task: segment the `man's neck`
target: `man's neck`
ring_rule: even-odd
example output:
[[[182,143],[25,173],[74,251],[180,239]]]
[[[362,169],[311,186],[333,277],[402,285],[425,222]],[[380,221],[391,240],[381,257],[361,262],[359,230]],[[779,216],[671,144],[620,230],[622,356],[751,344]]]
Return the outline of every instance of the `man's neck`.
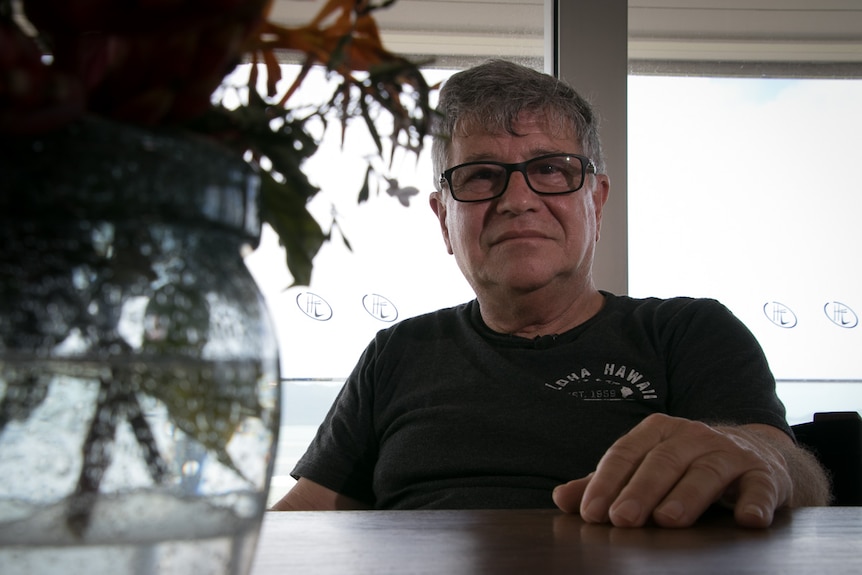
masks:
[[[604,306],[605,296],[592,286],[574,296],[570,293],[565,297],[549,297],[546,293],[533,292],[525,294],[510,294],[506,297],[478,297],[482,317],[487,326],[498,333],[504,333],[532,339],[536,337],[563,333],[583,323],[597,314]]]

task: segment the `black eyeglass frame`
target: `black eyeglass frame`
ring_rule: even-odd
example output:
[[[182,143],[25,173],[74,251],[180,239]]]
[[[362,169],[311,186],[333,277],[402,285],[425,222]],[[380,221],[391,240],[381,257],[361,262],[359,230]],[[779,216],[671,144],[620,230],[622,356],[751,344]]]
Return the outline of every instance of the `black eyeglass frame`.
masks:
[[[487,160],[467,162],[449,168],[441,173],[439,182],[441,186],[446,182],[453,198],[457,201],[465,203],[473,203],[493,200],[502,196],[508,188],[510,177],[513,172],[521,172],[530,190],[539,195],[562,195],[574,193],[582,188],[586,181],[586,174],[598,174],[595,163],[589,158],[580,154],[560,153],[542,155],[519,163],[507,163]],[[558,192],[543,192],[535,189],[530,181],[525,167],[533,162],[553,157],[571,157],[576,158],[581,162],[583,175],[580,185],[574,189]],[[451,175],[457,169],[473,165],[494,165],[504,168],[506,172],[504,185],[499,193],[490,197],[478,199],[462,199],[457,197],[451,181]]]

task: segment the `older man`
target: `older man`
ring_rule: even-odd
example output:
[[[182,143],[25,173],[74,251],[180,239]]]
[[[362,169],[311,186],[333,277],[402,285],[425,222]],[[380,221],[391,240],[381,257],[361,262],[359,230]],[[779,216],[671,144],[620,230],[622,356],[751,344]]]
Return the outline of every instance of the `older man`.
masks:
[[[689,525],[717,501],[733,507],[739,525],[767,527],[778,507],[827,504],[829,483],[813,457],[795,445],[762,350],[748,330],[719,302],[702,298],[634,299],[597,290],[592,277],[593,254],[609,189],[595,116],[588,103],[570,87],[552,77],[512,63],[492,61],[454,75],[441,90],[439,109],[444,116],[432,150],[439,182],[430,199],[448,249],[477,295],[473,302],[404,321],[376,335],[346,383],[311,446],[293,471],[298,483],[273,509],[464,508],[558,507],[590,521],[637,527],[651,521],[670,528]]]

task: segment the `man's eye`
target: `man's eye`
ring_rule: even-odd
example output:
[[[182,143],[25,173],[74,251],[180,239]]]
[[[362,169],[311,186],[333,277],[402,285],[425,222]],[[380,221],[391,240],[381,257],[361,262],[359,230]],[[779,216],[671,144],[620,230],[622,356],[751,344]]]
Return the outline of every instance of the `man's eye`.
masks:
[[[563,164],[557,163],[546,163],[537,165],[531,169],[531,174],[535,176],[544,177],[555,177],[559,176],[567,179],[571,179],[577,176],[578,168],[576,165],[567,163]]]
[[[478,167],[470,170],[467,170],[456,179],[463,185],[472,184],[484,184],[490,182],[496,182],[501,177],[499,170]]]
[[[469,179],[474,180],[484,180],[493,179],[498,177],[498,171],[490,169],[477,169],[471,174]]]
[[[555,165],[551,164],[544,164],[537,167],[537,173],[544,174],[553,174],[557,173],[561,171],[559,167]]]

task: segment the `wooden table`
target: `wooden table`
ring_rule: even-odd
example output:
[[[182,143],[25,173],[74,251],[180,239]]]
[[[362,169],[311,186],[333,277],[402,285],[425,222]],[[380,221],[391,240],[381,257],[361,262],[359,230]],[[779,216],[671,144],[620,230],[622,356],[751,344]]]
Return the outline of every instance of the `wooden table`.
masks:
[[[268,512],[265,518],[251,575],[386,573],[452,575],[482,573],[501,575],[517,573],[531,575],[564,573],[665,574],[815,574],[862,573],[862,507],[808,508],[779,512],[771,529],[757,530],[736,527],[727,511],[711,513],[690,529],[672,530],[653,527],[630,529],[585,524],[579,517],[550,510]]]

